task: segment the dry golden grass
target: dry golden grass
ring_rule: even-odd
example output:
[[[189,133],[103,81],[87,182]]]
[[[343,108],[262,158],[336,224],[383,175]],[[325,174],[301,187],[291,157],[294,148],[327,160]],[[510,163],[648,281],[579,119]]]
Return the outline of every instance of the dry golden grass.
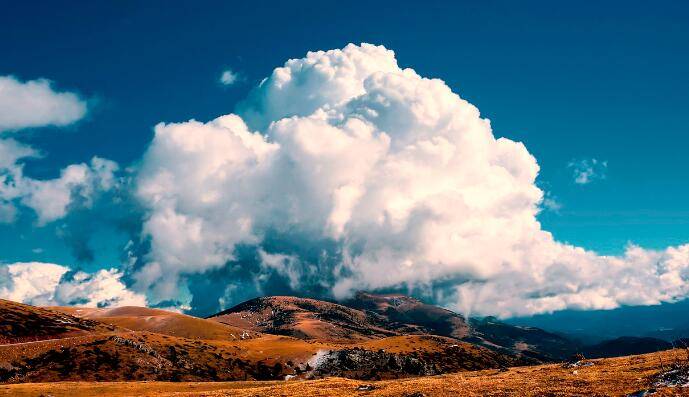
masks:
[[[0,345],[11,343],[71,337],[79,335],[116,331],[116,327],[97,322],[42,308],[0,299],[0,341]]]
[[[214,321],[158,309],[139,307],[121,307],[106,309],[71,307],[50,307],[49,309],[61,312],[78,317],[97,321],[134,331],[143,331],[152,332],[191,339],[220,340],[240,340],[243,335],[253,337],[260,336],[257,332],[246,332],[245,329],[219,323]]]
[[[18,384],[0,386],[0,395],[23,396],[51,396],[56,397],[97,395],[102,397],[117,396],[232,396],[243,397],[256,396],[422,396],[623,396],[650,387],[654,376],[659,371],[661,359],[666,363],[685,358],[685,351],[676,350],[644,355],[595,360],[593,367],[565,368],[559,365],[549,365],[513,368],[503,372],[492,370],[468,372],[439,376],[386,381],[368,382],[336,378],[309,381],[263,382],[224,382],[202,383],[136,382],[92,383],[84,382],[68,383]],[[654,396],[689,395],[689,388],[667,388],[659,390]],[[360,385],[373,385],[373,390],[367,391],[356,390]]]

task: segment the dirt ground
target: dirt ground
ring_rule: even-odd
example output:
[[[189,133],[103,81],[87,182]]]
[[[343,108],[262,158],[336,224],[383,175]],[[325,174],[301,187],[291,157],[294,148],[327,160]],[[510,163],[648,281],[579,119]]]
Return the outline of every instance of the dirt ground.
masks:
[[[661,359],[666,366],[670,362],[686,359],[686,352],[682,350],[609,359],[594,360],[594,365],[574,368],[564,368],[560,365],[549,365],[513,368],[506,371],[492,370],[468,372],[439,376],[375,382],[358,381],[339,378],[305,381],[175,383],[165,382],[70,382],[0,385],[0,396],[41,396],[45,397],[82,396],[214,396],[348,396],[398,396],[402,397],[439,396],[622,396],[651,388],[655,375],[660,369]],[[660,388],[653,396],[689,395],[689,388]]]

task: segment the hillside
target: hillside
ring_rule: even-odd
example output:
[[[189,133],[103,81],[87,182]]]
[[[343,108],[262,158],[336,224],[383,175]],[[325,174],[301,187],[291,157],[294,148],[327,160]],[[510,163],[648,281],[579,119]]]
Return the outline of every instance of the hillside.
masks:
[[[281,396],[330,396],[334,397],[367,396],[409,397],[484,396],[632,396],[636,397],[647,396],[659,397],[676,396],[689,396],[689,387],[681,387],[667,380],[668,364],[685,358],[684,352],[675,350],[636,356],[592,360],[593,365],[570,368],[555,364],[495,370],[473,371],[437,376],[379,381],[361,381],[339,378],[303,381],[171,383],[167,382],[105,383],[56,383],[0,385],[0,395],[24,397],[50,394],[54,397],[65,397],[77,395],[98,395],[102,397],[129,395],[157,397],[170,396],[194,396],[203,395],[209,397],[229,396],[238,397]],[[683,380],[681,376],[669,380]],[[665,371],[661,369],[661,363],[665,365]]]
[[[270,334],[287,335],[308,340],[323,340],[346,343],[395,335],[438,335],[481,346],[506,354],[519,356],[523,361],[533,363],[550,362],[565,359],[578,350],[578,345],[560,336],[535,328],[513,326],[491,318],[480,320],[472,319],[468,321],[461,315],[437,306],[426,304],[416,299],[402,295],[378,295],[360,292],[355,297],[340,304],[312,299],[289,297],[263,297],[250,300],[210,317],[210,319],[224,324]]]
[[[302,339],[311,339],[335,342],[349,342],[373,339],[400,334],[390,328],[384,318],[373,313],[368,313],[338,304],[312,299],[282,296],[256,298],[209,317],[212,320],[227,325],[249,329],[256,332],[291,336]]]
[[[96,308],[62,307],[52,307],[51,309],[69,314],[80,318],[94,320],[134,331],[144,331],[191,339],[222,340],[235,340],[260,336],[256,332],[252,332],[246,329],[235,327],[204,319],[159,309],[127,306],[123,307],[102,309]]]
[[[0,299],[0,344],[31,341],[80,335],[113,331],[115,327],[106,325],[99,322],[80,318],[67,314],[41,308]]]
[[[0,382],[105,381],[157,380],[172,381],[209,381],[307,379],[334,376],[342,376],[360,379],[387,379],[414,376],[424,376],[468,370],[503,367],[527,364],[524,360],[450,338],[428,335],[406,335],[388,336],[382,330],[380,336],[347,341],[326,338],[305,340],[288,336],[263,334],[225,325],[221,323],[154,309],[127,307],[110,309],[56,308],[50,310],[3,301],[3,323],[8,332],[3,334],[8,343],[0,345]],[[342,331],[358,322],[368,324],[363,318],[347,316],[356,313],[315,301],[310,303],[334,317],[323,318],[325,327],[334,319],[341,320]],[[299,301],[294,307],[302,307]]]
[[[460,339],[469,336],[471,331],[466,319],[461,315],[440,307],[426,304],[416,299],[406,296],[397,294],[389,295],[378,295],[362,292],[358,292],[353,299],[348,300],[345,304],[351,307],[370,312],[376,313],[384,318],[388,324],[399,332],[427,333]]]
[[[470,323],[472,331],[471,336],[465,340],[485,346],[496,345],[513,352],[517,352],[529,357],[544,362],[564,360],[580,350],[580,345],[568,339],[553,333],[548,332],[538,328],[509,325],[491,317],[479,319],[471,319]]]

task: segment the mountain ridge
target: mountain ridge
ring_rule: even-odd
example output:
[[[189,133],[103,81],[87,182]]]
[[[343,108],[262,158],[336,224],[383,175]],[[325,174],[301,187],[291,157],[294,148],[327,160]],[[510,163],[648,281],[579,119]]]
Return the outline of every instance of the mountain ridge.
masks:
[[[296,337],[302,339],[327,339],[333,341],[354,341],[396,335],[437,335],[476,345],[537,362],[548,362],[564,360],[579,349],[578,345],[567,339],[540,329],[514,326],[494,320],[467,319],[462,315],[440,307],[424,303],[417,299],[399,294],[379,295],[366,292],[359,292],[351,298],[340,303],[336,303],[312,299],[282,296],[270,296],[255,298],[206,318],[228,325],[249,328],[256,332],[271,333]]]

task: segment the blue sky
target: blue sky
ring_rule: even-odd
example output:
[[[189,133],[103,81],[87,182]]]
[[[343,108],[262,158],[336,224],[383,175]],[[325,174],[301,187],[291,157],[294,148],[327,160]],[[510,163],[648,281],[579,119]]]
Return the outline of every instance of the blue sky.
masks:
[[[118,2],[30,2],[5,4],[0,15],[0,75],[11,75],[23,81],[47,77],[56,89],[75,92],[88,101],[89,111],[84,119],[65,128],[47,127],[28,130],[20,139],[43,152],[45,156],[25,162],[25,174],[36,179],[55,178],[66,165],[89,161],[94,155],[115,161],[123,168],[137,165],[153,137],[153,126],[160,122],[205,121],[232,112],[239,100],[286,59],[303,57],[307,51],[340,48],[351,42],[381,44],[394,51],[401,67],[412,67],[422,76],[439,78],[491,120],[495,135],[523,142],[541,166],[537,184],[558,207],[545,210],[537,217],[556,239],[605,254],[620,255],[629,242],[657,250],[689,241],[689,155],[689,111],[689,4],[679,1],[641,2],[561,3],[529,1],[359,3],[307,2],[303,4],[262,2],[211,2],[177,4],[126,1]],[[3,262],[34,261],[70,264],[90,271],[122,262],[122,246],[130,236],[97,215],[84,215],[91,226],[89,243],[95,256],[85,261],[64,241],[70,225],[84,224],[68,220],[37,226],[33,215],[23,213],[15,223],[0,224],[0,258]],[[576,164],[594,159],[601,163],[589,183],[575,183]],[[228,87],[218,82],[224,70],[232,70],[240,77]]]

